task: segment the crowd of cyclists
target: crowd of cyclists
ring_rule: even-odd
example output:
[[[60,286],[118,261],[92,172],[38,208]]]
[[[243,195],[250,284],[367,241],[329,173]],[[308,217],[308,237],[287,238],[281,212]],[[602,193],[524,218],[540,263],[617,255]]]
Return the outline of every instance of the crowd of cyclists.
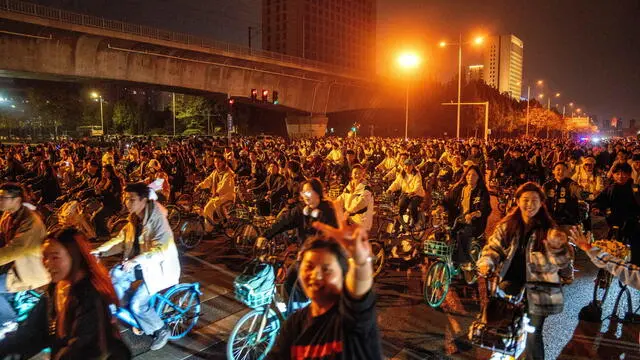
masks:
[[[551,139],[497,139],[486,142],[474,139],[400,139],[359,137],[287,140],[276,137],[237,137],[230,140],[201,137],[177,138],[144,138],[114,137],[108,142],[94,142],[89,139],[42,144],[0,145],[0,211],[4,212],[0,222],[0,292],[4,295],[47,286],[42,298],[27,321],[0,341],[0,354],[31,354],[49,346],[56,359],[90,358],[108,355],[115,359],[130,357],[116,330],[110,305],[129,306],[144,333],[153,338],[151,349],[161,349],[169,340],[169,331],[148,302],[153,295],[180,282],[180,264],[177,240],[183,227],[172,223],[172,212],[188,212],[183,205],[204,198],[199,216],[204,219],[204,233],[214,236],[231,232],[234,239],[239,209],[251,206],[256,216],[271,219],[249,245],[259,250],[284,233],[300,246],[295,265],[286,269],[286,293],[312,303],[287,321],[269,357],[274,358],[345,358],[373,359],[381,357],[372,286],[380,257],[367,241],[380,231],[377,210],[381,204],[395,203],[398,219],[392,230],[423,237],[433,226],[433,219],[444,216],[449,226],[457,225],[455,263],[499,279],[497,293],[515,297],[526,291],[527,312],[535,331],[527,337],[527,358],[544,359],[542,331],[547,316],[563,311],[562,286],[572,282],[574,250],[569,240],[587,252],[596,265],[607,268],[635,287],[639,280],[634,267],[591,248],[588,238],[593,216],[604,216],[610,229],[620,229],[613,236],[631,247],[631,264],[640,265],[640,191],[640,142],[624,139],[597,142]],[[85,225],[64,223],[61,214],[49,221],[62,205],[74,200],[82,203]],[[17,317],[6,296],[0,298],[0,321],[9,327]],[[123,253],[120,263],[109,272],[95,258]],[[499,224],[490,229],[488,220],[493,211],[501,212]],[[122,228],[114,229],[115,218],[124,219]],[[321,348],[325,357],[312,355]],[[97,206],[87,206],[87,198]]]

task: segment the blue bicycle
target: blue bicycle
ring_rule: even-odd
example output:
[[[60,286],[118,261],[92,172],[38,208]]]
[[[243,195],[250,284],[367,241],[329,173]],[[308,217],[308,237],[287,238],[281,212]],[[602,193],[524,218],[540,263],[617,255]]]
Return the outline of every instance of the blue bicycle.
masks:
[[[14,297],[10,302],[17,316],[16,322],[20,323],[24,321],[28,316],[31,310],[36,306],[40,299],[42,295],[40,292],[33,290],[28,290],[15,293]]]
[[[201,309],[200,296],[202,294],[199,283],[182,283],[173,286],[165,290],[154,295],[150,300],[151,305],[171,331],[170,340],[174,340],[181,339],[193,329],[199,318]],[[131,327],[134,334],[139,335],[144,334],[134,316],[127,308],[120,307],[113,309],[113,314],[120,320]]]

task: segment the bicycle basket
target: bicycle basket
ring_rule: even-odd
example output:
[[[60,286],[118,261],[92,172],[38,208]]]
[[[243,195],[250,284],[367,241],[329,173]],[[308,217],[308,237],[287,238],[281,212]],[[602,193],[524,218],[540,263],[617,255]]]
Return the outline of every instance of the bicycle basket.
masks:
[[[252,308],[256,308],[261,307],[270,303],[273,296],[275,285],[275,277],[273,267],[269,264],[256,262],[252,262],[244,269],[243,273],[236,277],[234,284],[235,295],[236,299],[242,302],[246,305]]]
[[[424,251],[425,255],[437,257],[442,258],[446,258],[450,257],[453,251],[453,246],[448,243],[442,241],[432,240],[426,240],[424,244]]]

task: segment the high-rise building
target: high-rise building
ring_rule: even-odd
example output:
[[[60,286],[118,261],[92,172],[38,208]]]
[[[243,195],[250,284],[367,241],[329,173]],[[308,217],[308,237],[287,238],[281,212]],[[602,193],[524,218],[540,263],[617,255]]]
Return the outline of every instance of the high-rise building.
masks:
[[[512,97],[516,99],[520,99],[522,86],[523,64],[523,43],[520,39],[513,35],[502,35],[488,37],[485,49],[484,64],[484,79],[487,84],[499,90],[500,93],[507,93]]]
[[[262,0],[262,41],[263,49],[290,55],[355,69],[368,70],[373,70],[375,66],[376,12],[376,0]]]
[[[468,65],[466,77],[467,81],[475,81],[484,80],[484,65],[470,65],[469,67]]]

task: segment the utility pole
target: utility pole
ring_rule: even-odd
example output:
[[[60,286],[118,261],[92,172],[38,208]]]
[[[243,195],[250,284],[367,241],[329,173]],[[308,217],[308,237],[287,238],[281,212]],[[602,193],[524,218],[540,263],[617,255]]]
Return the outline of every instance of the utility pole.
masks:
[[[527,89],[527,99],[526,118],[526,134],[525,134],[528,138],[529,132],[529,117],[530,99],[530,86],[528,86]]]
[[[461,88],[462,66],[462,37],[461,32],[459,36],[459,41],[458,46],[459,44],[458,61],[458,78],[457,101],[457,117],[456,138],[459,139],[460,137],[460,122],[461,122],[460,118],[461,114]]]
[[[173,124],[173,135],[175,138],[176,134],[176,107],[175,92],[173,92],[172,95],[172,106]]]

